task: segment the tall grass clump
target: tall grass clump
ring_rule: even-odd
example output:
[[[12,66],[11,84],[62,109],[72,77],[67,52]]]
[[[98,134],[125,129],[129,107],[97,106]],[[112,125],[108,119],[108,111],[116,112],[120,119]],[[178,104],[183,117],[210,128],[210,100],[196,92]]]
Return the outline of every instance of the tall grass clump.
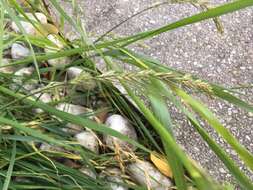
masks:
[[[183,114],[211,149],[224,164],[241,188],[247,190],[253,189],[253,183],[219,144],[215,141],[201,124],[203,120],[215,130],[234,151],[249,170],[253,171],[253,155],[231,133],[204,104],[190,92],[198,92],[208,97],[216,98],[230,103],[249,112],[253,113],[253,106],[237,97],[234,91],[199,78],[163,65],[150,57],[138,52],[132,51],[128,46],[143,40],[151,38],[165,32],[209,19],[213,19],[218,29],[222,31],[218,17],[253,5],[253,0],[238,0],[210,9],[205,3],[200,4],[199,1],[172,1],[172,3],[192,3],[199,6],[202,12],[156,29],[138,33],[130,36],[110,38],[108,34],[131,17],[121,23],[92,42],[81,23],[80,16],[70,17],[56,0],[41,1],[33,0],[0,0],[0,27],[0,167],[0,189],[6,190],[35,189],[59,190],[64,189],[86,189],[90,190],[109,189],[173,189],[186,190],[190,189],[209,190],[234,189],[231,184],[221,184],[212,178],[200,165],[190,158],[176,141],[173,132],[173,123],[167,105],[168,101],[175,106],[179,112]],[[62,29],[65,23],[70,25],[79,36],[74,40],[67,38]],[[135,171],[140,163],[146,163],[146,161],[153,162],[143,174],[143,183]],[[106,69],[100,72],[95,63],[100,58],[106,65]],[[56,11],[60,18],[58,23],[52,16],[48,4]],[[131,72],[124,70],[121,63],[130,65],[134,68]],[[167,182],[159,181],[152,172],[158,173]],[[73,8],[78,13],[78,3],[72,0]],[[130,132],[121,132],[120,127],[129,127]],[[136,16],[146,10],[165,4],[160,3],[132,16]],[[105,143],[105,138],[109,138],[110,144]],[[118,120],[107,120],[113,116]]]

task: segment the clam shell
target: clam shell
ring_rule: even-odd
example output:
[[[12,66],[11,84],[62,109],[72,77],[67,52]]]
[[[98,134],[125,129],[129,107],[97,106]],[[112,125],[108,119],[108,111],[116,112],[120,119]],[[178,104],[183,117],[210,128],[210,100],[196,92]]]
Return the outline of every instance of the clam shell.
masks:
[[[168,188],[172,186],[172,183],[169,178],[168,178],[161,173],[150,163],[146,161],[144,161],[138,160],[137,162],[129,164],[128,167],[127,166],[130,175],[135,181],[141,185],[148,186],[153,190],[165,190],[170,189]]]
[[[121,115],[115,114],[107,118],[105,123],[109,128],[113,129],[130,138],[134,140],[137,140],[137,135],[135,130],[133,126],[131,126],[129,122],[123,117]],[[104,140],[105,144],[111,148],[111,149],[115,149],[115,143],[118,144],[121,149],[126,151],[130,150],[134,151],[136,148],[136,147],[130,144],[115,137],[107,135],[104,135]]]
[[[37,31],[36,33],[36,28],[28,21],[20,21],[20,23],[22,26],[25,32],[29,35],[36,35]],[[41,24],[46,24],[47,22],[47,18],[43,13],[37,12],[35,14]],[[17,33],[21,33],[20,29],[19,28],[14,21],[11,24],[11,28]],[[26,13],[27,17],[31,20],[35,22],[37,22],[37,20],[33,15],[32,13]],[[22,15],[19,17],[23,17]]]
[[[99,152],[99,146],[98,137],[95,135],[96,134],[90,131],[85,131],[80,133],[79,133],[75,135],[76,140],[80,143],[80,145],[98,154]]]
[[[30,50],[26,47],[18,43],[13,43],[11,49],[11,55],[13,59],[22,59],[29,56],[30,54]]]

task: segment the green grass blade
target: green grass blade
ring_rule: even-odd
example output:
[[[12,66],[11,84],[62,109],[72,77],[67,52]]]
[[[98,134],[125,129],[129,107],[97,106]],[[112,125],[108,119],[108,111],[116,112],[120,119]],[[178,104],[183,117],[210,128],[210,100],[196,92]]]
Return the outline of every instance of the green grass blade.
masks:
[[[209,146],[224,164],[235,178],[243,189],[251,189],[253,186],[252,182],[246,177],[236,165],[234,162],[220,146],[213,140],[199,123],[193,114],[186,109],[179,100],[178,101],[171,92],[167,89],[166,85],[161,85],[160,88],[161,93],[168,97],[171,102],[180,110],[185,114],[194,127],[205,141],[207,142]]]
[[[173,137],[173,125],[170,114],[168,110],[168,106],[164,98],[164,97],[161,96],[161,94],[157,93],[159,90],[159,85],[160,81],[156,79],[152,79],[151,82],[151,84],[147,87],[148,91],[148,97],[150,101],[153,111],[158,120],[160,121],[162,125],[167,127],[168,130],[171,134]]]
[[[233,149],[237,152],[239,156],[249,168],[253,171],[253,156],[246,148],[241,145],[238,141],[218,120],[209,109],[186,93],[182,90],[174,86],[173,87],[173,91],[187,104],[192,107],[193,110],[201,115],[218,133],[220,135],[226,140],[226,142],[230,144]]]
[[[138,12],[125,19],[118,24],[113,27],[100,36],[94,43],[96,43],[103,39],[105,37],[114,30],[118,28],[125,23],[130,20],[137,16],[142,14],[143,13],[147,11],[158,7],[169,3],[170,2],[164,1],[166,2],[157,3]]]
[[[150,38],[152,37],[168,31],[171,30],[188,25],[212,18],[218,17],[222,15],[242,9],[253,5],[253,1],[251,0],[239,0],[234,2],[225,4],[215,8],[210,9],[201,13],[188,17],[173,23],[154,30],[139,33],[135,35],[133,35],[129,37],[121,38],[111,41],[103,43],[103,46],[112,46],[121,43],[122,46],[126,46],[135,42],[146,38]]]
[[[52,59],[60,58],[62,57],[66,57],[78,54],[85,51],[85,49],[83,48],[74,48],[76,49],[64,50],[60,51],[56,53],[49,53],[35,56],[38,62],[45,61]],[[25,64],[32,63],[33,61],[33,56],[32,58],[31,56],[24,59],[15,61],[9,64],[8,65],[8,66],[12,66]],[[4,66],[0,67],[1,68]]]
[[[246,177],[236,165],[233,161],[227,154],[225,151],[220,148],[220,147],[208,134],[196,121],[191,118],[188,117],[188,118],[192,124],[205,141],[209,146],[215,153],[220,159],[228,169],[238,182],[243,189],[253,189],[253,184],[248,177]]]
[[[29,136],[15,135],[3,135],[1,136],[4,141],[5,139],[8,140],[22,141],[29,142],[33,141],[35,142],[39,142],[41,141],[37,138]]]
[[[160,93],[157,93],[159,88],[160,88],[160,82],[155,79],[150,80],[152,81],[148,88],[148,97],[150,101],[154,114],[163,126],[167,127],[167,128],[169,132],[173,137],[173,129],[172,131],[173,126],[170,115],[168,111],[167,104],[165,100]],[[181,190],[186,190],[187,186],[185,181],[183,165],[177,159],[171,152],[171,148],[170,147],[164,146],[165,147],[165,151],[167,155],[169,163],[172,169],[173,175],[177,188]]]
[[[71,149],[71,146],[70,146],[65,143],[55,139],[55,138],[49,136],[42,133],[37,130],[27,127],[24,126],[15,121],[2,117],[0,117],[0,123],[12,126],[18,130],[25,132],[31,136],[53,144]]]
[[[3,51],[4,50],[3,46],[4,30],[4,9],[2,5],[0,5],[1,6],[0,13],[0,66],[2,65]]]
[[[216,96],[229,102],[232,104],[233,104],[239,107],[244,109],[245,110],[253,113],[253,105],[250,105],[233,95],[229,93],[229,92],[226,88],[213,84],[211,84],[212,90]]]
[[[9,185],[11,178],[12,174],[15,161],[16,153],[16,141],[13,142],[13,147],[11,156],[9,165],[8,169],[4,183],[3,188],[2,190],[8,190]]]

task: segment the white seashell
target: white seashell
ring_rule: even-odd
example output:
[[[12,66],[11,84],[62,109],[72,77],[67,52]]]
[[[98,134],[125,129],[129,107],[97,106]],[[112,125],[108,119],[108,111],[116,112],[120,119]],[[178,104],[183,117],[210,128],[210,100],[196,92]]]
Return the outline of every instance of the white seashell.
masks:
[[[16,70],[17,69],[13,66],[10,66],[6,67],[0,68],[0,72],[3,73],[10,74],[15,72]],[[1,67],[2,66],[7,66],[8,65],[10,60],[8,59],[3,58],[2,61]]]
[[[128,190],[128,188],[119,184],[116,183],[122,183],[123,183],[123,179],[121,177],[121,171],[117,168],[107,168],[105,173],[103,173],[99,176],[104,177],[108,180],[108,181],[111,189],[114,190]],[[113,183],[114,181],[115,183]]]
[[[94,179],[96,179],[96,174],[90,169],[86,167],[83,167],[79,169],[79,171],[90,177]]]
[[[20,21],[20,23],[26,33],[30,35],[36,35],[37,31],[36,33],[36,28],[28,21]],[[46,24],[47,22],[47,17],[42,13],[37,12],[36,14],[35,12],[36,17],[38,18],[37,19],[32,15],[34,14],[30,13],[26,13],[27,17],[31,20],[35,22],[37,22],[38,19],[41,24]],[[19,28],[14,21],[13,23],[12,21],[11,28],[17,33],[21,33],[20,29]],[[21,17],[23,17],[22,14]]]
[[[95,134],[90,131],[86,131],[79,133],[76,135],[75,136],[76,139],[80,144],[81,145],[86,148],[96,153],[99,153],[99,145],[98,138]]]
[[[88,90],[92,90],[96,87],[96,83],[92,78],[91,74],[85,71],[78,67],[71,67],[66,70],[67,74],[68,80],[76,81],[78,85],[77,86],[77,90],[84,91]],[[82,78],[83,76],[83,80]]]
[[[141,185],[149,186],[152,190],[167,190],[170,186],[171,188],[172,184],[169,178],[168,178],[162,174],[150,163],[146,161],[142,161],[138,160],[138,161],[129,165],[128,166],[128,170],[131,176],[135,181]]]
[[[44,49],[46,53],[55,53],[60,50],[64,48],[64,45],[60,40],[58,36],[53,34],[50,34],[46,37],[57,47],[45,47],[45,49]],[[48,61],[49,65],[56,67],[65,66],[71,62],[71,61],[69,57],[60,57],[62,58],[49,59]]]
[[[134,140],[137,140],[137,135],[135,130],[133,126],[131,126],[129,122],[123,117],[121,115],[115,114],[107,118],[105,123],[109,128],[113,129],[130,138]],[[115,143],[118,144],[121,149],[126,151],[130,149],[133,151],[137,148],[130,144],[115,137],[104,135],[104,141],[106,145],[113,149],[114,149]]]
[[[30,50],[26,47],[22,45],[17,43],[13,43],[11,49],[11,55],[13,59],[22,59],[30,55]]]

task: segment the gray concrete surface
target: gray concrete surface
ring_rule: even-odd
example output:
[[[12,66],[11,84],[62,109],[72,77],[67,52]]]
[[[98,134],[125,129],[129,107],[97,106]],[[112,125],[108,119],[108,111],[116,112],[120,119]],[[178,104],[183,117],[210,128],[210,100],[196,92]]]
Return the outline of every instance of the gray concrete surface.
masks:
[[[253,83],[253,8],[247,9],[221,17],[225,31],[223,35],[218,33],[212,21],[207,21],[168,32],[145,42],[149,47],[141,49],[137,48],[136,50],[141,51],[156,58],[166,65],[191,73],[208,80],[229,87]],[[88,32],[93,35],[100,35],[114,26],[129,16],[151,5],[157,1],[149,0],[88,0],[80,2],[79,6],[85,10],[85,20]],[[228,181],[234,183],[235,181],[224,166],[193,129],[192,127],[185,122],[184,118],[172,112],[172,116],[177,120],[181,127],[176,130],[176,134],[178,141],[193,158],[201,163],[204,167],[214,177],[220,181]],[[141,15],[131,20],[113,32],[119,35],[126,35],[159,27],[198,12],[198,9],[189,4],[180,4],[175,5],[167,5],[148,11]],[[222,101],[200,97],[204,102],[208,104],[224,124],[239,140],[249,151],[253,152],[253,116],[246,112]],[[207,126],[208,131],[225,150],[240,164],[240,168],[253,178],[251,173],[240,163],[236,154],[226,144],[211,128]],[[241,89],[242,96],[241,97],[252,104],[253,102],[253,89]],[[216,0],[211,3],[219,3],[230,2],[226,0]]]

